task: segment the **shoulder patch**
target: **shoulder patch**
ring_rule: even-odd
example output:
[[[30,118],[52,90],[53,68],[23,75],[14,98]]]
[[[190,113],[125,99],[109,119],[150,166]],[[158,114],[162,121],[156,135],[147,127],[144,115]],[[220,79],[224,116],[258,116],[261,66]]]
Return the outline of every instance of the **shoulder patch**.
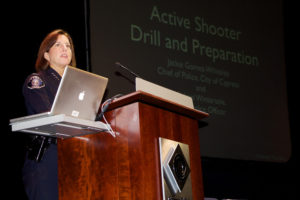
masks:
[[[30,89],[39,89],[45,87],[45,85],[41,78],[39,76],[33,75],[35,76],[31,76],[27,83],[27,87]]]

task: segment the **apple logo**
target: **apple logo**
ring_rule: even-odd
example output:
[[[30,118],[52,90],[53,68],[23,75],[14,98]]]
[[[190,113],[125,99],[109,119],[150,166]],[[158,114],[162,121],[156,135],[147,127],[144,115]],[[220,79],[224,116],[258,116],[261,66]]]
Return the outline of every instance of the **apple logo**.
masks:
[[[83,101],[85,93],[85,91],[84,91],[80,92],[80,93],[78,97],[79,100],[82,101]]]

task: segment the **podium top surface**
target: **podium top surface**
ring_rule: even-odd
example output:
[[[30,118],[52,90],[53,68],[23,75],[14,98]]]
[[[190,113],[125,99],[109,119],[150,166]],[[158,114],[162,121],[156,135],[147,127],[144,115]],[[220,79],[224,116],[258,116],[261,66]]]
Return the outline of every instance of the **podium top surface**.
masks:
[[[158,107],[187,116],[193,118],[197,120],[200,120],[209,116],[209,114],[205,112],[187,107],[160,97],[141,91],[135,91],[137,92],[130,93],[114,100],[113,101],[109,106],[108,110],[112,110],[132,103],[137,102],[145,103],[154,106]]]

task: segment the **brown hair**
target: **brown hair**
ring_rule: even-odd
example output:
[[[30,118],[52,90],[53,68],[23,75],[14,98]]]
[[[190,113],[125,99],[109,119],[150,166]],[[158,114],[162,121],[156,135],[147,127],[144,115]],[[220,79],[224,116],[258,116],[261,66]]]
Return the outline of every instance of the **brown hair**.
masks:
[[[72,39],[69,34],[65,31],[61,29],[56,29],[48,34],[44,39],[41,44],[39,49],[38,54],[35,65],[35,68],[37,72],[48,69],[49,63],[44,57],[44,53],[49,51],[49,50],[56,42],[59,35],[65,35],[68,39],[71,45],[72,57],[70,65],[74,67],[76,67],[76,62],[74,49],[74,45]]]

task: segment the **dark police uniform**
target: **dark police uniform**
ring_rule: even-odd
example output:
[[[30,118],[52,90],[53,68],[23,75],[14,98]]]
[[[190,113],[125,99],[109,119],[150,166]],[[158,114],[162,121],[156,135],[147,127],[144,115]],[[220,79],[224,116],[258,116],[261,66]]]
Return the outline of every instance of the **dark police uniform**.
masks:
[[[58,186],[57,163],[57,151],[56,140],[57,139],[43,136],[32,135],[29,143],[27,147],[27,154],[23,168],[23,180],[26,192],[29,200],[54,200],[58,199]],[[25,100],[25,104],[27,109],[28,115],[50,111],[53,102],[61,79],[61,76],[49,66],[45,71],[43,71],[29,75],[23,86],[23,93]]]

